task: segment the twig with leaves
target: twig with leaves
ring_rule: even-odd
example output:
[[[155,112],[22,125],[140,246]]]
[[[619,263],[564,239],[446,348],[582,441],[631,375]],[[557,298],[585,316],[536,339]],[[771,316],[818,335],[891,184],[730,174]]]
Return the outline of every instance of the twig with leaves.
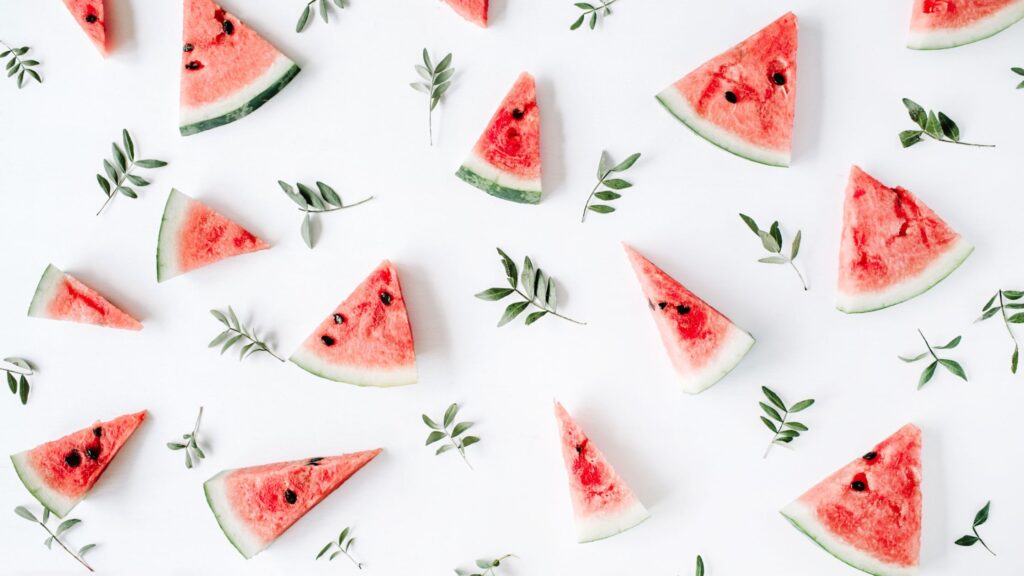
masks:
[[[193,429],[191,433],[182,434],[183,443],[175,441],[166,444],[169,449],[173,451],[184,450],[185,454],[185,465],[187,469],[193,468],[195,462],[197,465],[200,460],[205,459],[206,455],[199,445],[198,434],[201,420],[203,413],[203,407],[201,406]]]
[[[701,555],[697,555],[696,560],[696,565],[695,576],[705,576],[705,569],[704,562]]]
[[[40,74],[32,68],[40,64],[38,61],[33,59],[22,59],[32,48],[25,46],[15,48],[10,46],[1,40],[0,45],[3,49],[0,53],[0,59],[8,58],[5,68],[8,78],[17,75],[16,83],[20,90],[25,84],[26,75],[34,80],[38,83],[43,83]]]
[[[768,231],[761,230],[752,218],[744,214],[738,214],[744,222],[761,240],[763,246],[772,256],[760,258],[758,262],[769,264],[789,264],[796,273],[805,291],[809,290],[806,281],[794,262],[799,253],[802,239],[802,232],[798,230],[792,241],[788,256],[782,254],[784,243],[778,220],[772,223]]]
[[[27,360],[16,357],[8,357],[3,359],[3,362],[9,366],[0,365],[0,371],[6,372],[6,380],[11,393],[19,396],[22,405],[27,404],[30,392],[30,386],[27,376],[34,375],[34,368]]]
[[[942,346],[932,346],[920,329],[916,330],[927,347],[927,351],[912,357],[899,356],[900,359],[908,363],[913,363],[930,356],[932,360],[926,367],[921,374],[918,385],[918,390],[924,387],[933,377],[938,365],[941,365],[953,374],[959,377],[965,381],[968,379],[964,370],[958,362],[950,359],[941,358],[936,354],[935,350],[945,350],[957,348],[961,341],[961,336],[957,336]]]
[[[612,14],[610,6],[619,0],[598,0],[601,5],[596,5],[586,2],[578,2],[573,4],[584,12],[570,25],[570,30],[575,30],[581,27],[585,20],[589,19],[588,25],[591,30],[596,28],[599,13],[603,17]]]
[[[490,288],[475,295],[479,299],[490,301],[498,301],[513,294],[519,295],[523,300],[507,306],[498,324],[499,328],[515,319],[531,305],[539,309],[527,315],[524,323],[529,326],[547,314],[581,325],[587,324],[557,313],[558,293],[555,280],[536,267],[528,255],[524,260],[523,270],[520,274],[516,265],[512,260],[500,247],[498,249],[510,288]]]
[[[296,183],[297,190],[287,183],[279,179],[278,184],[288,197],[299,206],[299,210],[304,211],[304,216],[300,231],[305,243],[311,250],[314,246],[316,237],[312,215],[332,212],[357,206],[373,199],[371,196],[351,204],[344,204],[340,196],[332,187],[321,181],[316,181],[316,190],[302,183]]]
[[[972,523],[972,531],[973,535],[965,535],[956,540],[955,544],[960,546],[967,547],[973,546],[976,543],[980,543],[988,552],[994,556],[996,555],[988,546],[980,536],[977,530],[977,528],[987,522],[990,510],[991,503],[989,500],[982,509],[977,512]]]
[[[95,571],[84,559],[85,554],[97,546],[93,544],[87,544],[74,551],[64,539],[64,535],[70,530],[83,522],[78,519],[72,518],[64,520],[53,530],[47,525],[51,515],[50,510],[44,507],[41,520],[35,514],[23,506],[17,506],[14,511],[20,517],[41,526],[49,535],[43,543],[49,550],[55,542],[84,567],[91,572]]]
[[[455,573],[459,576],[497,576],[497,569],[501,566],[502,562],[510,558],[518,558],[513,554],[506,554],[499,557],[491,559],[479,559],[475,561],[476,569],[468,570],[456,568]]]
[[[132,199],[138,198],[138,194],[132,187],[125,184],[125,180],[136,186],[148,186],[151,182],[131,172],[137,167],[148,169],[164,167],[168,164],[164,161],[152,159],[144,159],[136,160],[135,146],[132,138],[127,130],[123,128],[122,133],[123,148],[116,142],[111,143],[113,162],[104,158],[103,165],[106,177],[100,174],[96,175],[97,181],[107,198],[96,215],[101,213],[118,193]]]
[[[355,539],[351,535],[351,531],[350,527],[345,527],[341,532],[338,538],[327,543],[316,556],[316,560],[318,560],[329,552],[333,550],[328,557],[328,561],[332,561],[342,554],[346,557],[361,571],[364,565],[360,562],[356,561],[349,551]]]
[[[452,54],[448,53],[435,67],[425,47],[422,52],[423,64],[416,64],[415,69],[424,82],[414,82],[409,85],[414,89],[428,95],[428,130],[430,146],[433,144],[432,113],[451,84],[451,79],[455,71],[451,66],[452,60]]]
[[[454,402],[446,410],[443,416],[441,426],[425,414],[421,414],[422,420],[431,430],[424,444],[428,446],[442,440],[448,441],[436,450],[435,455],[439,455],[456,449],[468,467],[472,468],[465,454],[465,448],[481,441],[479,437],[470,435],[462,436],[466,431],[473,426],[473,422],[465,422],[454,423],[460,407]]]
[[[1020,67],[1012,67],[1011,71],[1020,76],[1024,76],[1024,68]],[[1019,90],[1024,88],[1024,79],[1015,87]]]
[[[960,130],[956,123],[944,113],[930,110],[925,110],[922,106],[907,98],[903,98],[903,104],[907,108],[910,118],[921,128],[916,130],[905,130],[899,133],[900,142],[905,149],[922,141],[923,136],[927,136],[936,141],[978,147],[996,147],[993,145],[969,143],[960,141]]]
[[[587,199],[580,222],[584,222],[589,210],[603,215],[617,210],[612,206],[605,204],[596,204],[592,203],[595,197],[599,200],[607,202],[620,198],[621,194],[615,191],[632,187],[632,183],[621,178],[608,178],[614,173],[624,172],[631,168],[640,157],[641,153],[633,153],[619,164],[609,167],[610,159],[606,151],[602,151],[597,172],[598,182],[592,190]],[[598,190],[603,186],[609,189],[603,190]]]
[[[983,313],[975,322],[981,322],[1001,312],[1002,319],[1008,333],[1014,345],[1014,349],[1011,358],[1011,373],[1016,374],[1019,361],[1019,344],[1010,324],[1024,324],[1024,310],[1024,302],[1015,302],[1024,296],[1024,291],[1008,290],[1000,289],[984,306]],[[1011,314],[1006,310],[1019,310]]]
[[[241,341],[247,341],[245,345],[240,348],[239,355],[240,361],[257,352],[265,352],[283,363],[285,360],[273,352],[264,341],[260,339],[254,330],[242,324],[230,305],[226,314],[214,308],[210,312],[226,329],[215,337],[209,344],[210,349],[220,345],[222,355],[230,348]]]
[[[339,9],[345,9],[343,0],[309,0],[303,10],[297,22],[295,30],[297,33],[301,33],[308,27],[311,17],[315,11],[312,5],[318,4],[320,14],[322,19],[325,23],[329,22],[330,7],[332,3]]]
[[[799,401],[788,408],[779,395],[767,387],[762,386],[762,390],[771,405],[759,400],[759,406],[768,417],[761,415],[761,420],[774,434],[763,456],[766,459],[772,447],[777,444],[789,444],[803,433],[810,429],[803,423],[789,420],[790,415],[805,410],[815,403],[815,399],[807,399]]]

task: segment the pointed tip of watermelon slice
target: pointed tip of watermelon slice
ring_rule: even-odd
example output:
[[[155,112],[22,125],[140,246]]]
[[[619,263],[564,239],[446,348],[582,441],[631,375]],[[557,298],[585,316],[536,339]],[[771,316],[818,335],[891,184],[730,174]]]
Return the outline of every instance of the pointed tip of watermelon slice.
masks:
[[[134,331],[142,330],[143,325],[136,319],[112,304],[106,298],[71,275],[66,273],[52,264],[47,265],[38,283],[27,313],[29,317],[66,321]]]

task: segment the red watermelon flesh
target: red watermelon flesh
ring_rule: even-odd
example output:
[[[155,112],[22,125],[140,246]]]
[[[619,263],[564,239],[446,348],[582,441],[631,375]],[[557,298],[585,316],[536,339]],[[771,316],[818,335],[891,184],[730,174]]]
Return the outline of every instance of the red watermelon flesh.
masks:
[[[984,39],[997,33],[1024,18],[1024,0],[914,0],[908,42],[908,47],[916,49],[938,49],[954,47]]]
[[[782,510],[782,514],[800,530],[837,558],[863,571],[881,576],[909,575],[915,573],[919,562],[922,512],[921,476],[921,430],[912,424],[908,424],[873,448],[812,488]]]
[[[64,0],[64,4],[104,57],[108,54],[107,33],[108,18],[104,0]]]
[[[482,27],[487,27],[489,0],[443,0],[450,6],[461,16],[467,20]]]
[[[129,330],[142,330],[142,324],[137,320],[110,303],[107,299],[69,274],[63,272],[51,264],[44,272],[38,285],[28,312],[29,316],[82,323]]]
[[[10,456],[21,481],[39,502],[59,517],[64,517],[91,490],[110,463],[146,417],[146,411],[121,416],[108,422],[99,422],[57,440],[45,443],[30,450]]]

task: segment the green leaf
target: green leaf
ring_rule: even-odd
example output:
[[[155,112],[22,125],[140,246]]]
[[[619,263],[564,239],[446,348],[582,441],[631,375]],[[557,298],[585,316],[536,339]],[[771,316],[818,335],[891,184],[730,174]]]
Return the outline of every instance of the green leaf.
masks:
[[[918,388],[919,390],[932,379],[933,376],[937,367],[938,363],[933,361],[924,370],[921,375],[919,379]]]
[[[19,398],[22,405],[26,405],[27,403],[30,391],[30,386],[28,381],[25,375],[21,375],[19,378]]]
[[[774,237],[767,232],[758,230],[758,234],[761,239],[763,247],[769,252],[778,253],[781,251],[781,247]]]
[[[325,23],[329,23],[329,18],[327,0],[319,0],[319,4],[320,12],[322,18]]]
[[[443,426],[446,430],[453,422],[459,410],[459,406],[455,403],[452,403],[447,409],[444,415],[443,420]]]
[[[497,248],[497,251],[501,257],[503,266],[505,270],[508,281],[512,288],[515,289],[518,284],[518,274],[516,264],[501,248]]]
[[[999,312],[1003,307],[996,307],[986,310],[975,322],[979,322],[990,318]]]
[[[218,321],[227,326],[230,326],[227,317],[220,311],[215,309],[211,309],[210,312]]]
[[[785,427],[804,432],[808,431],[808,427],[802,423],[794,421],[792,422],[786,422]]]
[[[64,521],[57,527],[55,534],[59,536],[65,532],[81,522],[81,520],[72,518]]]
[[[483,559],[479,559],[475,562],[477,567],[481,568],[486,570],[492,568],[492,561]]]
[[[621,198],[621,195],[615,192],[609,191],[601,191],[594,194],[598,199],[604,201],[612,201]]]
[[[581,2],[573,4],[577,7],[586,10],[594,10],[595,8],[594,6],[588,3]]]
[[[116,182],[118,181],[118,174],[114,167],[108,160],[104,159],[103,162],[104,170],[107,176],[111,181]]]
[[[910,363],[915,362],[929,355],[927,352],[925,352],[913,357],[898,356],[899,359],[905,362]]]
[[[781,252],[781,247],[783,243],[782,237],[778,221],[774,221],[769,229],[769,233],[776,242],[780,248],[775,252]]]
[[[422,414],[422,419],[425,424],[432,429],[440,431],[441,427],[429,417],[425,414]]]
[[[134,143],[127,129],[122,129],[122,140],[124,148],[127,153],[128,159],[134,161],[135,157],[135,150]]]
[[[515,292],[510,288],[490,288],[482,292],[475,294],[475,297],[483,300],[492,301],[497,301],[502,299]]]
[[[526,325],[530,325],[537,321],[548,313],[547,311],[537,311],[529,314],[526,319],[525,322]]]
[[[753,232],[757,235],[760,235],[760,231],[755,221],[750,217],[744,214],[740,213],[739,216],[748,227]]]
[[[937,139],[941,139],[942,137],[941,127],[937,117],[933,111],[928,111],[927,122],[924,130],[931,136]]]
[[[802,234],[800,230],[798,230],[792,242],[790,256],[790,260],[795,260],[799,252],[800,247],[802,238]]]
[[[229,321],[230,326],[236,329],[240,330],[241,324],[232,306],[228,305],[228,313],[227,317]]]
[[[793,437],[787,436],[781,436],[779,437],[773,441],[773,443],[778,444],[786,444],[790,443],[793,439]]]
[[[529,256],[525,256],[524,261],[523,268],[520,276],[520,280],[527,298],[532,299],[535,297],[535,275],[536,271],[533,263]]]
[[[435,84],[446,84],[453,76],[455,72],[454,68],[450,68],[442,72],[439,72],[433,80]]]
[[[1024,323],[1024,313],[1017,313],[1007,318],[1007,323],[1019,324]]]
[[[327,551],[331,548],[334,543],[332,542],[327,543],[317,555],[315,559],[318,560],[323,556],[325,555]]]
[[[208,347],[213,348],[221,344],[231,336],[234,332],[227,330],[217,335],[209,344]]]
[[[279,180],[278,183],[281,188],[291,200],[304,210],[308,208],[308,204],[301,194],[298,194],[291,185],[283,181]]]
[[[942,112],[938,112],[938,117],[939,123],[943,134],[947,137],[955,142],[958,142],[960,138],[960,132],[958,127],[955,122]]]
[[[44,506],[43,509],[42,519],[42,523],[44,524],[48,523],[49,517],[50,519],[51,512],[49,509]]]
[[[453,438],[459,436],[475,424],[472,422],[459,422],[453,429],[451,435]]]
[[[614,190],[619,190],[626,189],[632,187],[631,183],[625,180],[621,179],[614,178],[603,181],[603,185]]]
[[[440,447],[436,450],[435,455],[440,455],[454,448],[453,445],[449,444],[445,444]]]
[[[1012,67],[1011,70],[1016,74],[1024,76],[1024,68],[1018,67]],[[0,55],[1,58],[4,55]]]
[[[303,240],[307,247],[311,249],[314,247],[312,224],[311,216],[309,212],[307,211],[304,216],[300,229],[300,233]]]
[[[940,346],[934,346],[933,349],[950,349],[954,348],[960,344],[961,340],[961,336],[958,336],[953,339],[944,345]]]
[[[759,258],[758,262],[762,263],[777,264],[785,264],[789,262],[787,258],[780,256],[772,256],[768,257]]]
[[[973,526],[977,527],[984,524],[988,520],[991,502],[990,500],[982,509],[977,512],[973,522]]]
[[[979,538],[974,536],[966,535],[961,537],[954,542],[957,545],[961,546],[968,547],[972,546],[979,541]]]
[[[611,169],[612,172],[623,172],[627,170],[633,166],[640,157],[642,153],[634,153],[629,156],[624,160]]]
[[[295,29],[296,33],[301,33],[306,27],[310,17],[311,9],[310,5],[307,5],[303,10],[297,22]]]
[[[131,188],[127,186],[119,186],[114,190],[127,197],[135,199],[138,198],[137,193]]]
[[[438,75],[442,72],[448,70],[452,62],[452,54],[448,53],[438,64],[434,70],[434,74]]]
[[[763,423],[774,433],[778,433],[778,430],[772,421],[764,416],[759,417]]]
[[[1002,292],[1005,298],[1011,300],[1017,300],[1024,297],[1024,291],[1013,291],[1007,290]]]
[[[8,372],[6,374],[7,381],[10,391],[12,394],[17,392],[18,385],[17,381],[15,377],[12,373]]]
[[[446,434],[443,432],[435,430],[430,433],[427,438],[425,445],[429,445],[438,441],[446,437]]]
[[[96,547],[96,544],[88,544],[84,546],[83,546],[78,550],[77,554],[81,557]]]
[[[425,47],[422,51],[422,56],[423,62],[428,70],[433,71],[433,65],[431,62],[428,52]]]
[[[790,413],[795,413],[800,412],[810,407],[815,403],[815,399],[805,399],[793,405],[789,410]]]
[[[906,130],[899,133],[899,138],[903,148],[907,148],[921,141],[923,131],[917,130]]]
[[[32,69],[26,69],[25,71],[34,79],[38,82],[42,84],[42,79],[38,72]]]
[[[579,28],[583,23],[585,18],[585,15],[581,15],[570,25],[570,30],[575,30]]]
[[[144,159],[136,162],[135,164],[140,167],[148,169],[159,168],[167,166],[167,162],[161,160],[149,159]]]
[[[338,542],[339,546],[344,544],[345,540],[348,535],[350,531],[350,527],[347,527],[342,530],[340,534],[339,533]]]
[[[699,554],[696,559],[696,569],[695,576],[704,576],[705,572],[705,568],[704,563],[702,558]]]
[[[591,30],[595,29],[597,21],[597,11],[593,12],[592,11],[589,22],[589,26]]]
[[[907,98],[903,98],[902,101],[904,105],[907,109],[911,119],[923,129],[925,129],[927,122],[927,114],[922,106]]]
[[[1014,351],[1011,357],[1011,373],[1016,374],[1018,368],[1019,354],[1019,346],[1015,345]]]
[[[410,84],[411,87],[420,92],[428,94],[432,91],[429,85],[422,83],[415,82]]]
[[[443,82],[445,83],[438,84],[431,93],[431,97],[436,100],[439,100],[449,88],[452,82]]]
[[[332,187],[320,181],[316,181],[316,185],[323,199],[328,203],[338,207],[342,207],[343,203],[340,197]]]
[[[222,355],[230,348],[238,342],[243,336],[239,334],[227,340],[222,346],[220,354]]]
[[[792,438],[799,437],[800,433],[795,430],[783,430],[779,432],[780,437],[788,437]]]
[[[480,438],[473,436],[467,436],[461,440],[461,444],[463,448],[464,448],[479,442]]]
[[[124,172],[127,167],[127,162],[126,158],[124,154],[120,148],[116,143],[112,143],[111,146],[112,151],[112,155],[121,171]]]
[[[768,405],[763,402],[759,402],[760,406],[764,412],[777,421],[782,422],[783,418],[777,410]]]
[[[303,183],[297,183],[297,185],[299,192],[309,205],[315,209],[322,210],[326,208],[326,205],[318,193]]]
[[[606,205],[598,204],[592,204],[588,206],[588,210],[601,214],[606,214],[611,213],[617,211],[614,207]]]
[[[952,373],[957,376],[966,381],[968,380],[967,376],[965,372],[959,363],[953,360],[945,359],[940,359],[939,363]]]
[[[126,178],[133,184],[137,186],[148,186],[151,182],[139,176],[132,174],[126,174]]]
[[[38,522],[38,520],[33,513],[26,508],[22,506],[15,507],[15,513],[19,516],[29,521]]]
[[[763,385],[761,388],[764,394],[770,401],[774,405],[781,410],[786,411],[786,407],[782,400],[775,392],[768,388]]]

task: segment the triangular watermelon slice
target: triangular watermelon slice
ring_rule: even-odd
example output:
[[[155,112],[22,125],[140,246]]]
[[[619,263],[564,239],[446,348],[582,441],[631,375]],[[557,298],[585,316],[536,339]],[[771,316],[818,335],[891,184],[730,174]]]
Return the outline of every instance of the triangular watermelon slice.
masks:
[[[301,71],[296,64],[237,18],[210,0],[184,0],[184,40],[181,64],[181,85],[179,130],[182,135],[190,135],[236,121],[259,108],[288,84]]]
[[[649,517],[649,513],[631,489],[618,474],[560,403],[555,402],[555,416],[559,423],[562,452],[567,471],[577,533],[579,542],[588,542],[609,537],[625,531],[641,523]]]
[[[232,220],[215,211],[206,205],[172,188],[166,204],[159,234],[157,253],[157,277],[159,282],[227,258],[269,248],[269,245]]]
[[[382,449],[376,449],[330,457],[319,457],[222,471],[205,482],[204,487],[207,501],[225,535],[245,558],[251,558],[268,547],[295,523],[380,453]]]
[[[486,29],[488,21],[488,8],[489,0],[444,0],[453,10],[465,19]]]
[[[28,313],[29,317],[34,317],[75,322],[129,330],[142,330],[142,324],[137,320],[112,304],[100,294],[77,279],[50,264],[43,273],[35,292]]]
[[[534,77],[524,72],[520,76],[495,113],[470,154],[456,174],[462,180],[496,197],[520,203],[538,204],[542,195],[540,132],[540,115],[536,95]]]
[[[941,49],[955,47],[985,39],[1009,27],[1024,18],[1024,0],[914,0],[907,46],[913,49]]]
[[[289,359],[298,366],[316,375],[335,381],[364,386],[378,386],[383,387],[411,384],[417,381],[413,335],[397,271],[389,261],[385,260],[325,319]]]
[[[124,415],[107,422],[99,422],[57,440],[42,444],[32,449],[11,456],[12,463],[21,481],[29,491],[42,505],[61,518],[70,512],[90,491],[111,462],[146,417],[146,411]]]
[[[974,248],[930,209],[907,190],[899,187],[889,188],[854,165],[851,170],[845,198],[843,227],[840,247],[837,309],[847,313],[869,312],[897,304],[925,292],[950,274],[970,255]]]
[[[108,35],[108,21],[105,0],[64,0],[65,5],[75,19],[104,57],[108,54],[108,45],[107,41]]]
[[[668,354],[679,377],[684,391],[693,394],[700,393],[728,374],[742,359],[756,342],[751,335],[734,324],[725,316],[699,298],[670,276],[631,247],[624,245],[626,251],[640,284]]]
[[[787,167],[790,163],[797,80],[797,17],[792,13],[788,13],[729,50],[711,59],[655,96],[663,106],[685,125],[710,142],[734,154],[760,163]]]
[[[908,424],[866,453],[819,483],[780,511],[794,526],[831,554],[849,565],[876,576],[908,576],[916,574],[919,561],[922,510],[921,479],[921,432],[915,425]]]

